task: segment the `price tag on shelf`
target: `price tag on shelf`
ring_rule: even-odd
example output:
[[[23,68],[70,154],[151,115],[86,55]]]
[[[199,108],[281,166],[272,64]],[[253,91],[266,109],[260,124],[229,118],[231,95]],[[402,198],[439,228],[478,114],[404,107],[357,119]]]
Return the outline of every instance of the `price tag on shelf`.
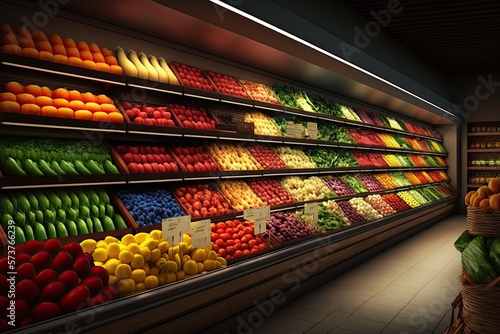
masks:
[[[191,223],[190,226],[191,240],[191,244],[195,247],[202,248],[211,246],[211,232],[210,225],[211,221],[209,218],[204,220],[197,221]]]
[[[183,239],[183,233],[189,233],[190,231],[191,216],[187,216],[175,217],[171,218],[167,218],[162,220],[162,238],[167,241],[168,241],[170,245],[178,245]]]
[[[266,232],[267,228],[266,222],[270,219],[270,206],[264,206],[259,208],[249,209],[245,210],[243,215],[244,219],[250,221],[254,222],[254,231],[255,235],[257,235]]]
[[[304,206],[304,214],[312,216],[312,225],[315,227],[317,227],[318,215],[319,207],[318,203],[306,203]]]
[[[307,125],[308,137],[311,139],[317,139],[318,137],[318,132],[317,123],[313,122],[308,122]]]
[[[301,125],[296,124],[290,121],[287,124],[287,129],[286,131],[287,137],[292,138],[299,138],[299,139],[303,138],[303,133],[304,127]]]

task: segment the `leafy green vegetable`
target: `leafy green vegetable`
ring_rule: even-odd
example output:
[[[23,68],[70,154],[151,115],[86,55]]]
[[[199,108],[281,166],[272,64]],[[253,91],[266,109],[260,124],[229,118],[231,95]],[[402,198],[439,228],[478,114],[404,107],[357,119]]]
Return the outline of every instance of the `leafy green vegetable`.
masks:
[[[353,143],[353,140],[349,134],[346,128],[337,125],[332,123],[326,122],[318,122],[318,139],[327,141],[347,143]]]
[[[315,112],[314,107],[313,109],[314,104],[310,100],[308,95],[306,91],[298,88],[284,85],[286,86],[277,86],[269,87],[276,96],[279,102],[283,105],[288,107],[300,109],[306,111]]]
[[[343,150],[337,150],[322,148],[311,148],[306,151],[306,153],[313,162],[320,168],[346,167],[354,167],[359,166],[357,162],[353,157],[349,151]]]

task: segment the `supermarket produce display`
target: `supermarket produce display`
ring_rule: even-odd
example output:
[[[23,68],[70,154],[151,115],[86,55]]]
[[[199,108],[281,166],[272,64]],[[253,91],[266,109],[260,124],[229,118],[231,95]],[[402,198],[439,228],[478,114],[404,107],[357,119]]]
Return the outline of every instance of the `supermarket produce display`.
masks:
[[[33,331],[43,330],[38,323],[61,326],[58,316],[77,316],[77,310],[103,305],[113,309],[117,299],[124,301],[139,295],[150,298],[163,287],[174,290],[182,286],[176,283],[218,276],[269,256],[275,261],[314,240],[328,240],[324,248],[346,236],[355,236],[398,224],[418,214],[431,215],[435,208],[444,215],[457,195],[447,175],[446,151],[439,133],[429,126],[401,119],[387,112],[379,113],[349,106],[291,85],[268,85],[176,61],[167,62],[163,57],[117,46],[115,51],[56,35],[47,38],[41,31],[33,36],[25,28],[16,32],[6,24],[2,24],[3,41],[1,58],[9,76],[0,83],[0,153],[0,241],[7,253],[13,235],[16,244],[17,270],[21,275],[18,320],[19,327],[34,325]],[[192,224],[205,222],[205,245],[199,246],[193,230],[184,232],[175,244],[166,238],[165,222],[176,222],[187,216]],[[74,82],[74,88],[46,83],[37,68],[55,68],[55,78]],[[142,101],[127,98],[136,85],[156,88]],[[270,213],[264,220],[264,232],[256,233],[257,218],[246,217],[267,206]],[[7,278],[7,256],[0,260],[2,288]],[[21,67],[30,74],[30,79],[15,73]],[[233,116],[222,118],[219,108],[227,109]],[[10,330],[3,316],[0,331]],[[92,84],[92,92],[75,88]],[[14,137],[9,134],[20,130],[30,130]],[[317,205],[316,213],[309,213],[312,204]],[[77,79],[67,74],[78,73]]]

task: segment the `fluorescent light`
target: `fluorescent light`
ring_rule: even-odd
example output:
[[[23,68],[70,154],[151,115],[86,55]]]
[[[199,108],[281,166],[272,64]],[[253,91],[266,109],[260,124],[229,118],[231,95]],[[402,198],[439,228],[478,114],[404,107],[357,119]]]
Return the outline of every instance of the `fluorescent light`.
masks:
[[[372,77],[393,87],[423,102],[452,116],[458,116],[421,97],[399,86],[364,69],[356,65],[349,62],[342,58],[315,45],[271,24],[228,4],[220,0],[208,0],[213,3],[255,22],[278,33],[309,47],[327,56],[336,60]]]

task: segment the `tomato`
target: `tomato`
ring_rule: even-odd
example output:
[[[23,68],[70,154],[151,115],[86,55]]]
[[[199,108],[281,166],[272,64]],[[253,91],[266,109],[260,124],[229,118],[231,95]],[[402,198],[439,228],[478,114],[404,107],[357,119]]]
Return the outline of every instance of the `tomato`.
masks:
[[[234,253],[234,257],[237,258],[238,258],[243,256],[243,252],[240,250],[236,250]]]
[[[224,249],[223,248],[219,248],[219,246],[217,246],[214,242],[212,245],[212,250],[216,252],[217,253],[218,253],[220,249]]]
[[[240,246],[240,249],[244,250],[248,250],[249,248],[249,247],[248,243],[246,243],[242,242]]]
[[[249,255],[251,253],[250,250],[246,249],[243,250],[243,255]]]
[[[238,233],[239,238],[242,238],[245,234],[243,230],[240,230]]]
[[[193,210],[199,210],[197,211],[201,210],[202,206],[198,199],[196,199],[196,194],[194,198],[194,200],[197,202],[194,202],[192,206],[193,208]]]
[[[211,241],[215,243],[220,237],[218,233],[213,233],[212,231],[211,237]]]
[[[238,237],[240,236],[236,233],[232,235],[232,239],[235,240],[239,240],[240,237]]]
[[[243,243],[247,243],[251,240],[253,239],[251,238],[249,238],[248,235],[244,235],[241,239],[242,244]]]
[[[235,253],[236,249],[234,246],[227,246],[226,249],[228,255],[233,255]]]
[[[266,245],[264,243],[260,243],[262,244],[259,244],[259,250],[265,250],[266,249]]]
[[[228,233],[232,235],[235,233],[233,228],[228,227],[226,230],[226,233]]]
[[[219,249],[217,253],[218,253],[219,256],[225,258],[227,257],[227,253],[226,249],[220,248],[222,249]]]
[[[254,228],[249,226],[245,227],[244,226],[243,232],[244,230],[245,234],[253,234],[254,232]]]
[[[226,245],[229,246],[233,246],[235,245],[235,241],[232,239],[230,239],[226,241]]]
[[[227,226],[226,225],[224,222],[220,222],[218,223],[217,224],[217,228],[222,229],[224,229],[225,230]]]
[[[257,241],[254,239],[250,240],[248,242],[249,247],[252,248],[257,245]]]
[[[225,241],[231,238],[231,235],[227,233],[223,233],[221,234],[220,235],[221,239]]]
[[[220,234],[225,233],[225,230],[220,228],[216,230],[216,233],[220,235]]]
[[[220,239],[219,239],[215,242],[215,246],[216,245],[220,248],[226,248],[226,244],[224,240]]]

